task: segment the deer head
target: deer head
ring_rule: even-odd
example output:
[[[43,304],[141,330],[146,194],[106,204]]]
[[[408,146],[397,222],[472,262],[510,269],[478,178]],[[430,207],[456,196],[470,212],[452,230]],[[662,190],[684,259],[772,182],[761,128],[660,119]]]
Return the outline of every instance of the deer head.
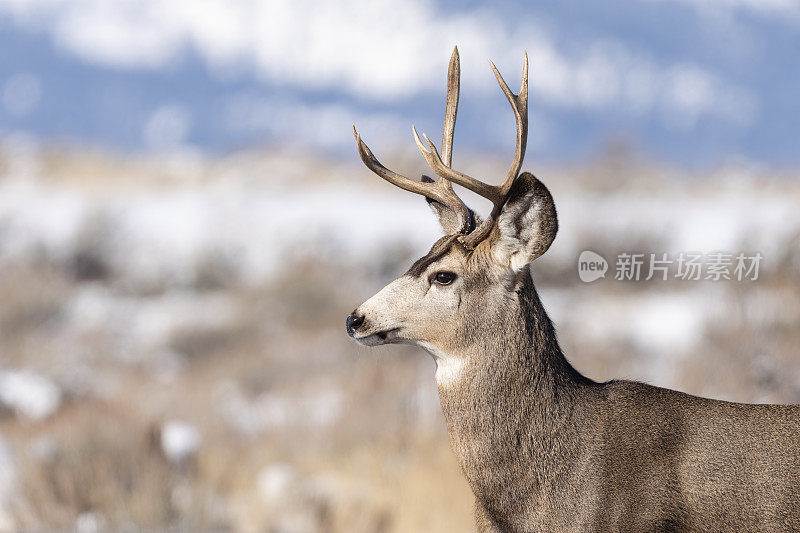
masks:
[[[489,63],[515,114],[517,127],[515,157],[502,185],[489,185],[451,168],[453,140],[459,94],[460,69],[458,52],[455,48],[450,61],[441,156],[431,141],[423,134],[424,144],[412,125],[415,141],[431,168],[440,177],[435,181],[425,176],[419,181],[402,176],[382,166],[353,127],[359,154],[366,166],[381,177],[400,188],[424,196],[438,218],[445,233],[433,246],[428,254],[415,262],[407,272],[357,308],[346,318],[347,333],[358,342],[371,346],[389,343],[405,343],[420,345],[435,357],[438,367],[437,380],[443,365],[462,364],[471,357],[479,357],[471,348],[477,341],[507,343],[509,321],[521,314],[519,298],[520,288],[530,280],[527,265],[545,252],[553,241],[557,230],[556,212],[552,198],[546,187],[530,173],[520,173],[526,147],[527,133],[528,60],[525,54],[520,93],[513,94],[494,65]],[[492,211],[483,221],[454,193],[452,183],[460,185],[492,201]]]

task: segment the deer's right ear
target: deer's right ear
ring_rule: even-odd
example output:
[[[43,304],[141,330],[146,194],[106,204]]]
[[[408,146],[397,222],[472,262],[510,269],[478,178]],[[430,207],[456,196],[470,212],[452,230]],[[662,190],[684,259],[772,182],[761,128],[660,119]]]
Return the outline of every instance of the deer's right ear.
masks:
[[[451,235],[461,233],[463,228],[467,233],[473,230],[481,221],[471,209],[467,208],[468,212],[467,228],[462,227],[460,218],[456,212],[450,207],[429,198],[425,197],[428,204],[437,217],[445,235]],[[424,174],[420,180],[425,183],[432,183],[435,181]]]
[[[518,271],[547,251],[554,240],[558,227],[557,217],[554,203],[548,188],[530,173],[525,172],[515,181],[499,214],[491,247],[493,256],[501,264]]]

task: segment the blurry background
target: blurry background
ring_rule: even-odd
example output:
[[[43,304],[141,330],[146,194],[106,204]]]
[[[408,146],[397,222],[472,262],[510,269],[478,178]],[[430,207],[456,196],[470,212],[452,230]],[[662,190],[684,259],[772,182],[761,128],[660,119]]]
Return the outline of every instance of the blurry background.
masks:
[[[410,137],[410,122],[439,142],[447,61],[456,43],[462,55],[462,90],[453,166],[497,183],[513,154],[515,120],[485,61],[492,58],[515,91],[525,48],[531,59],[531,126],[526,166],[551,187],[562,226],[552,250],[531,269],[568,357],[580,371],[597,380],[625,377],[733,401],[800,402],[800,103],[800,3],[796,0],[657,0],[529,3],[434,0],[351,2],[264,1],[0,0],[0,530],[189,530],[401,532],[471,530],[471,496],[448,448],[429,356],[403,347],[362,348],[346,339],[344,316],[425,253],[440,231],[421,199],[390,186],[359,164],[350,129],[353,122],[385,165],[413,177],[427,170]],[[587,248],[613,259],[618,252],[761,252],[764,258],[756,281],[579,281],[576,258]]]

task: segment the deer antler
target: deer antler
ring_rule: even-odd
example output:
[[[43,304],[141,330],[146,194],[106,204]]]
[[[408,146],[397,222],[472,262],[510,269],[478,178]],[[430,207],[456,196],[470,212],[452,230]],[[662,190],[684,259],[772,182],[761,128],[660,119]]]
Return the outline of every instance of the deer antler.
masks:
[[[400,175],[383,166],[374,156],[353,126],[353,130],[359,154],[364,164],[375,173],[391,183],[410,192],[422,195],[431,200],[437,201],[454,211],[459,220],[460,233],[465,234],[469,233],[474,227],[474,220],[468,208],[455,193],[450,182],[446,179],[441,178],[436,181],[424,181],[420,182]],[[444,159],[449,166],[452,156],[452,148],[459,94],[460,65],[457,47],[452,54],[448,71],[447,94],[442,144]]]
[[[429,149],[425,148],[417,134],[416,129],[412,127],[416,143],[429,165],[441,178],[460,185],[490,200],[493,204],[492,213],[472,232],[461,239],[467,248],[473,248],[487,236],[493,225],[520,170],[526,149],[528,122],[528,58],[525,52],[520,94],[513,94],[495,66],[490,60],[490,65],[515,114],[517,129],[515,156],[506,178],[502,184],[497,186],[487,184],[450,168],[449,149],[443,139],[443,152],[446,156],[443,161],[433,143],[423,134]]]
[[[428,147],[424,146],[414,126],[412,130],[416,143],[429,165],[440,178],[434,182],[419,182],[400,175],[386,168],[378,161],[353,127],[359,153],[364,164],[378,175],[397,186],[443,204],[455,212],[460,222],[461,241],[468,248],[472,249],[488,235],[504,204],[511,188],[519,173],[526,149],[528,122],[528,58],[525,52],[520,94],[513,94],[491,60],[490,65],[515,114],[517,128],[515,156],[504,182],[500,185],[490,185],[466,175],[451,168],[454,130],[456,120],[460,85],[460,58],[456,47],[451,57],[448,72],[447,92],[441,156],[432,142],[423,134]],[[452,183],[458,184],[490,200],[493,204],[492,212],[474,231],[470,231],[474,220],[469,210],[453,190]]]

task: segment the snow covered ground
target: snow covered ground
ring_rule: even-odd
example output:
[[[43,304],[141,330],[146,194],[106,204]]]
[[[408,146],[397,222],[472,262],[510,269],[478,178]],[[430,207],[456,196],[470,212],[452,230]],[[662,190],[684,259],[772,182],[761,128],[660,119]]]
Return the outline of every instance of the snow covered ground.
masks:
[[[408,453],[376,444],[433,435],[436,446],[446,449],[429,360],[421,356],[375,358],[376,354],[412,353],[399,347],[368,351],[349,343],[342,331],[346,313],[427,251],[440,232],[422,199],[395,189],[356,164],[305,158],[286,152],[241,153],[214,159],[190,154],[139,160],[75,153],[7,151],[0,158],[0,462],[17,464],[13,472],[0,472],[0,526],[71,527],[87,522],[117,525],[131,522],[151,527],[267,527],[290,519],[267,515],[245,495],[275,493],[280,486],[309,487],[364,478],[346,475],[336,453],[364,447],[384,461],[409,461]],[[740,166],[692,176],[637,163],[628,166],[601,161],[576,168],[545,168],[537,173],[554,192],[561,228],[551,251],[533,266],[534,277],[566,351],[578,368],[594,378],[629,377],[697,393],[743,401],[800,401],[800,181]],[[760,279],[744,281],[616,281],[614,257],[621,253],[761,252]],[[342,490],[347,502],[325,500],[335,489],[314,492],[307,505],[360,512],[367,516],[408,516],[411,510],[385,506],[396,498],[362,488]],[[125,453],[142,460],[142,488],[100,476],[104,498],[80,492],[93,459],[126,470]],[[582,284],[576,269],[581,251],[595,250],[610,262],[607,278]],[[149,505],[160,505],[159,490],[169,492],[170,510],[162,516],[144,504],[121,513],[118,498],[136,502],[143,491],[153,495]],[[421,485],[458,472],[429,466],[419,472]],[[502,163],[465,161],[477,176],[502,171]],[[314,524],[307,506],[297,512],[319,530],[336,530],[329,524]],[[318,459],[341,468],[317,478]],[[79,495],[65,505],[54,495],[57,488]],[[42,482],[52,470],[70,489]],[[238,472],[237,481],[224,480],[216,468]],[[417,168],[400,154],[390,166]],[[403,487],[403,468],[385,486]]]

